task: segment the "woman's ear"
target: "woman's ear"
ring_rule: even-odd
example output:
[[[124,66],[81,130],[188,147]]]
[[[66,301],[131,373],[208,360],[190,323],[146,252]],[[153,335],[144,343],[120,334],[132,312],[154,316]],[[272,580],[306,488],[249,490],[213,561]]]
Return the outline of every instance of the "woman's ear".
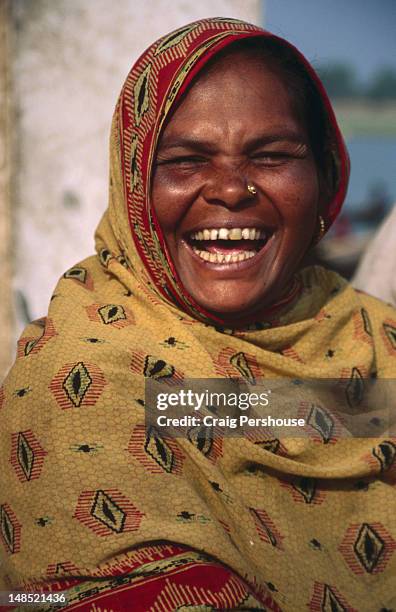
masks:
[[[336,187],[334,183],[334,175],[331,164],[326,163],[318,167],[318,180],[319,192],[317,212],[319,218],[326,219],[328,208],[336,193]],[[327,231],[327,225],[324,230]]]
[[[332,178],[328,177],[323,169],[323,168],[318,167],[318,200],[316,212],[316,222],[313,236],[312,237],[311,245],[308,252],[320,241],[327,231],[328,227],[326,223],[327,214],[328,207],[331,201],[334,196],[335,190],[332,184],[333,182]]]

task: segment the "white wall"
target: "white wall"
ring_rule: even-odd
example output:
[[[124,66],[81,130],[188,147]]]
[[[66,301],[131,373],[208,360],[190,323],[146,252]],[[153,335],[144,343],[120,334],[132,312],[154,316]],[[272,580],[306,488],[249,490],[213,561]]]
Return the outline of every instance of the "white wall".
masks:
[[[8,0],[0,0],[0,382],[10,364],[13,352],[14,338],[13,330],[14,324],[11,284],[12,239],[11,234],[11,200],[10,196],[11,162],[12,157],[11,138],[11,75],[9,58],[10,54],[9,49],[10,40],[8,22],[8,13],[9,5]]]

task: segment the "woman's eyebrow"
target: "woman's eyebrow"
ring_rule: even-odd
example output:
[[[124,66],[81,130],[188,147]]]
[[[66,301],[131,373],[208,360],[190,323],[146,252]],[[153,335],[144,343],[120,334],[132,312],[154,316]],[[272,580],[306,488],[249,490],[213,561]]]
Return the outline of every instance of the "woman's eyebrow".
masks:
[[[248,140],[244,143],[244,149],[251,150],[269,144],[276,142],[289,142],[299,144],[306,144],[307,138],[304,133],[300,131],[282,128],[281,130],[254,136],[252,139]],[[201,138],[179,136],[174,138],[164,139],[161,143],[158,150],[162,152],[180,148],[191,149],[210,153],[214,152],[218,149],[219,143]]]
[[[189,137],[178,137],[174,138],[170,138],[168,141],[165,137],[159,146],[159,151],[167,151],[173,149],[180,148],[193,149],[208,152],[213,152],[217,147],[217,143],[206,140],[205,139]]]
[[[303,132],[294,130],[282,129],[283,130],[276,131],[272,133],[268,133],[256,136],[245,143],[245,147],[248,149],[254,149],[264,145],[271,144],[277,142],[286,142],[296,144],[306,144],[307,138]]]

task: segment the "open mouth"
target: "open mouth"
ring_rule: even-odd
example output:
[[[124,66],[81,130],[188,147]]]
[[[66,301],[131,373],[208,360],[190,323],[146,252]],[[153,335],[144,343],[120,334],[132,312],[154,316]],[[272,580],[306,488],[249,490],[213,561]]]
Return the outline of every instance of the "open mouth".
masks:
[[[258,228],[249,227],[251,228],[206,228],[190,233],[187,237],[187,242],[197,256],[207,262],[216,264],[229,265],[249,260],[257,255],[266,244],[271,236],[272,232]]]

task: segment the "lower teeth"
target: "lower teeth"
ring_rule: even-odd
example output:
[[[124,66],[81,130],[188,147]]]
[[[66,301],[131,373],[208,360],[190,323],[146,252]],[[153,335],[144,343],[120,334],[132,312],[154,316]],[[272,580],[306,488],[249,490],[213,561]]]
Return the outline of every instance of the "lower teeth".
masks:
[[[208,251],[201,250],[194,248],[194,252],[202,259],[211,263],[220,263],[227,264],[240,262],[251,258],[256,255],[256,251],[244,251],[240,253],[236,254],[209,253]]]

